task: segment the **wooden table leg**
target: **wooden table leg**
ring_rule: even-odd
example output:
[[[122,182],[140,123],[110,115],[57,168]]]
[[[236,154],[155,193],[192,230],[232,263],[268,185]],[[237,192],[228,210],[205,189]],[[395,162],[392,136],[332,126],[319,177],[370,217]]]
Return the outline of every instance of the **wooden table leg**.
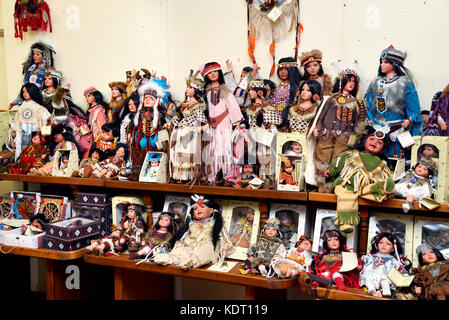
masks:
[[[145,192],[144,195],[144,201],[146,206],[147,220],[147,224],[148,228],[151,228],[153,225],[153,215],[152,217],[153,209],[153,200],[150,193],[149,192]]]
[[[362,206],[360,208],[360,228],[359,251],[361,255],[362,255],[366,254],[367,250],[368,233],[369,221],[369,214],[368,207]]]

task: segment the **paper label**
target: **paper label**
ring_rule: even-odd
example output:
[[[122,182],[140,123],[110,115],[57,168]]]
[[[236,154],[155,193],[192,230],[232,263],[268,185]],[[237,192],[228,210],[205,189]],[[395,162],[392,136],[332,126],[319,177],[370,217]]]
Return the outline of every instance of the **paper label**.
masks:
[[[341,272],[345,272],[350,271],[356,268],[358,264],[357,256],[355,252],[342,252],[342,265],[339,270]]]
[[[397,287],[409,287],[414,278],[414,276],[406,275],[403,274],[395,268],[394,268],[392,269],[391,269],[387,276],[392,283]]]
[[[282,12],[282,10],[275,6],[275,8],[274,6],[270,12],[269,12],[267,16],[274,22],[276,22],[279,17],[281,16]]]
[[[409,131],[405,131],[397,135],[397,137],[402,147],[405,148],[412,146],[415,143],[414,140]]]
[[[274,136],[272,133],[262,128],[258,127],[257,129],[256,127],[256,132],[257,142],[267,146],[271,146]]]

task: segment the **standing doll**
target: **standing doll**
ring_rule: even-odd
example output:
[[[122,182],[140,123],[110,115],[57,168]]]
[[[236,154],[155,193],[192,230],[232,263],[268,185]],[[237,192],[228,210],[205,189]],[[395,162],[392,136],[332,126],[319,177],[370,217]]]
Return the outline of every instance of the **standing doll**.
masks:
[[[39,168],[43,166],[45,158],[50,154],[49,150],[45,147],[44,140],[39,130],[31,133],[31,141],[30,145],[23,150],[20,156],[17,161],[17,164],[22,173],[25,174],[29,172],[31,168]]]
[[[117,120],[117,116],[121,110],[127,98],[126,91],[127,85],[123,82],[109,82],[109,86],[111,89],[111,102],[110,102],[106,113],[107,121],[110,122],[114,122]]]
[[[392,282],[388,279],[388,273],[395,268],[402,273],[407,275],[408,273],[401,261],[401,257],[403,250],[396,236],[390,233],[383,232],[385,233],[380,233],[372,239],[371,244],[372,247],[370,253],[361,257],[361,261],[363,262],[363,269],[360,273],[360,281],[359,283],[361,287],[366,286],[369,294],[377,296],[383,296],[390,297],[396,288]]]
[[[89,87],[84,91],[84,95],[89,106],[88,111],[89,116],[88,117],[88,124],[91,130],[91,142],[100,135],[102,126],[107,123],[106,112],[108,106],[103,100],[103,96],[100,91],[99,91],[94,87]]]
[[[323,235],[323,243],[324,251],[315,257],[311,265],[312,273],[308,275],[313,281],[314,285],[324,284],[329,285],[335,284],[338,290],[344,291],[346,287],[355,288],[360,288],[359,283],[359,272],[363,267],[362,263],[359,259],[356,269],[345,272],[340,272],[340,268],[343,266],[342,252],[352,252],[346,248],[346,237],[338,230],[326,230]]]
[[[322,65],[322,52],[317,49],[310,50],[312,51],[302,53],[300,59],[300,63],[304,70],[303,76],[303,80],[315,80],[320,83],[321,89],[319,95],[322,97],[331,93],[332,87],[332,81],[329,75],[324,73]]]
[[[413,269],[412,272],[415,276],[411,285],[412,289],[419,298],[425,300],[446,300],[449,296],[449,261],[443,256],[439,250],[426,243],[423,243],[416,248],[416,252],[418,256],[419,263],[418,267]]]
[[[106,159],[100,162],[101,170],[98,177],[108,179],[114,177],[118,175],[122,175],[122,176],[126,174],[126,163],[128,156],[128,149],[126,145],[120,143],[116,145],[116,146],[113,152],[114,155],[109,157]]]
[[[178,266],[184,269],[196,268],[210,263],[222,265],[226,256],[233,247],[223,226],[223,220],[220,206],[214,202],[201,196],[195,195],[192,198],[192,204],[183,227],[176,232],[169,242],[170,253],[156,253],[154,260],[155,263],[165,265],[169,264]]]
[[[400,130],[408,130],[412,136],[422,135],[422,128],[421,109],[417,92],[408,71],[404,66],[404,61],[406,57],[406,53],[395,49],[392,45],[381,52],[380,63],[377,78],[371,81],[366,93],[365,97],[367,108],[367,118],[375,125],[388,128],[385,132],[391,135],[392,144],[388,148],[387,153],[389,157],[396,157],[410,159],[411,155],[410,149],[404,149],[396,138],[396,134],[400,133]]]
[[[225,84],[222,70],[220,65],[215,62],[205,63],[205,67],[200,71],[205,81],[205,90],[204,99],[207,103],[207,107],[210,129],[209,157],[204,157],[208,161],[206,163],[208,167],[206,173],[207,177],[207,182],[214,182],[217,184],[223,184],[225,180],[234,179],[234,172],[233,170],[235,166],[233,158],[233,151],[232,132],[234,128],[239,128],[240,123],[243,119],[240,107],[235,97]]]
[[[272,97],[271,96],[270,104],[281,114],[285,108],[293,103],[299,86],[302,79],[298,66],[296,59],[289,57],[285,58],[281,58],[278,63],[277,68],[277,74],[281,82],[277,85]]]
[[[312,247],[312,239],[308,238],[302,235],[296,243],[295,247],[290,249],[291,250],[286,251],[284,255],[278,256],[273,257],[271,264],[272,269],[276,275],[280,278],[288,278],[293,277],[303,272],[310,272],[310,266],[313,260],[313,257],[311,253]]]
[[[117,119],[115,123],[120,129],[120,136],[119,143],[125,143],[130,147],[132,134],[134,130],[133,122],[134,116],[135,116],[140,105],[140,100],[139,96],[137,92],[133,92],[126,100],[123,107],[118,114]]]

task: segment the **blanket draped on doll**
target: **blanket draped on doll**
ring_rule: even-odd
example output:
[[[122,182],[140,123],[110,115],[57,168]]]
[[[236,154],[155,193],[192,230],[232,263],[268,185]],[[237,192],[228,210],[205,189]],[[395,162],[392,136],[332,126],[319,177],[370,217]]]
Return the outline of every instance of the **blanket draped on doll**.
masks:
[[[422,266],[421,265],[417,268],[412,271],[415,277],[411,286],[417,286],[423,288],[422,292],[418,296],[423,299],[427,300],[431,300],[435,298],[443,300],[449,296],[449,261],[438,261],[438,262]]]

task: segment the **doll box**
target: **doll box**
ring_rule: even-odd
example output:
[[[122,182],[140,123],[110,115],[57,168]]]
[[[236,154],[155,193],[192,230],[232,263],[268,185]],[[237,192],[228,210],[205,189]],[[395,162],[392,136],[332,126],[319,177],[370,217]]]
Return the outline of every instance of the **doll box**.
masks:
[[[112,224],[111,225],[112,206],[110,205],[98,207],[96,206],[81,205],[75,204],[72,209],[74,213],[72,213],[74,217],[84,218],[96,221],[100,224],[100,236],[104,236],[110,233]]]
[[[169,212],[174,213],[177,218],[182,223],[184,223],[188,208],[189,208],[191,199],[190,196],[168,195],[165,198],[163,209],[164,212]],[[157,216],[153,216],[153,221],[155,224],[157,217]],[[226,208],[223,208],[223,212],[225,212]]]
[[[44,228],[47,236],[54,239],[58,239],[64,241],[70,242],[89,237],[94,236],[98,236],[100,233],[100,226],[99,222],[93,220],[80,217],[76,217],[67,220],[46,224]]]
[[[94,235],[96,236],[92,236],[72,241],[65,241],[60,239],[56,239],[51,237],[45,236],[42,239],[42,248],[46,249],[62,251],[71,251],[78,250],[87,246],[90,245],[91,240],[92,240],[98,237],[98,235]]]
[[[279,132],[277,136],[276,165],[276,178],[277,190],[292,191],[303,191],[305,187],[304,173],[306,164],[305,161],[307,154],[307,144],[306,135],[297,132],[291,133],[285,133]],[[293,178],[294,182],[291,184],[284,184],[279,182],[282,172],[282,163],[286,160],[290,160],[290,162],[294,164]],[[298,142],[302,148],[302,153],[298,154],[294,153],[291,149],[292,142]]]
[[[12,204],[12,212],[14,217],[19,218],[28,219],[38,213],[41,201],[41,193],[37,192],[12,191],[9,196],[13,199]]]
[[[403,158],[389,158],[390,161],[392,165],[393,179],[393,180],[397,180],[401,174],[405,171],[405,159]]]
[[[109,194],[91,193],[87,193],[79,192],[77,195],[75,204],[79,205],[96,206],[101,206],[110,205],[111,201],[108,195]]]
[[[423,149],[422,145],[427,144],[432,145],[438,149],[438,157],[433,159],[437,164],[438,171],[437,182],[435,186],[435,200],[439,202],[449,202],[449,164],[447,159],[449,152],[449,137],[437,136],[414,136],[415,143],[412,148],[411,162],[411,166],[414,166],[416,164]]]
[[[133,203],[141,206],[142,214],[142,218],[147,222],[147,215],[145,203],[143,197],[134,196],[130,195],[123,195],[119,196],[116,196],[112,198],[112,225],[119,226],[123,217],[123,213],[126,209],[126,203]]]
[[[5,231],[3,242],[1,242],[5,245],[20,247],[31,248],[38,249],[36,248],[40,248],[44,245],[42,241],[45,234],[45,232],[35,235],[23,235],[21,228],[16,228],[6,232]]]
[[[140,182],[148,182],[163,183],[163,184],[167,183],[167,157],[165,153],[159,152],[147,152],[140,172],[139,179]],[[156,167],[151,167],[152,159],[156,159],[159,161],[159,165]]]

